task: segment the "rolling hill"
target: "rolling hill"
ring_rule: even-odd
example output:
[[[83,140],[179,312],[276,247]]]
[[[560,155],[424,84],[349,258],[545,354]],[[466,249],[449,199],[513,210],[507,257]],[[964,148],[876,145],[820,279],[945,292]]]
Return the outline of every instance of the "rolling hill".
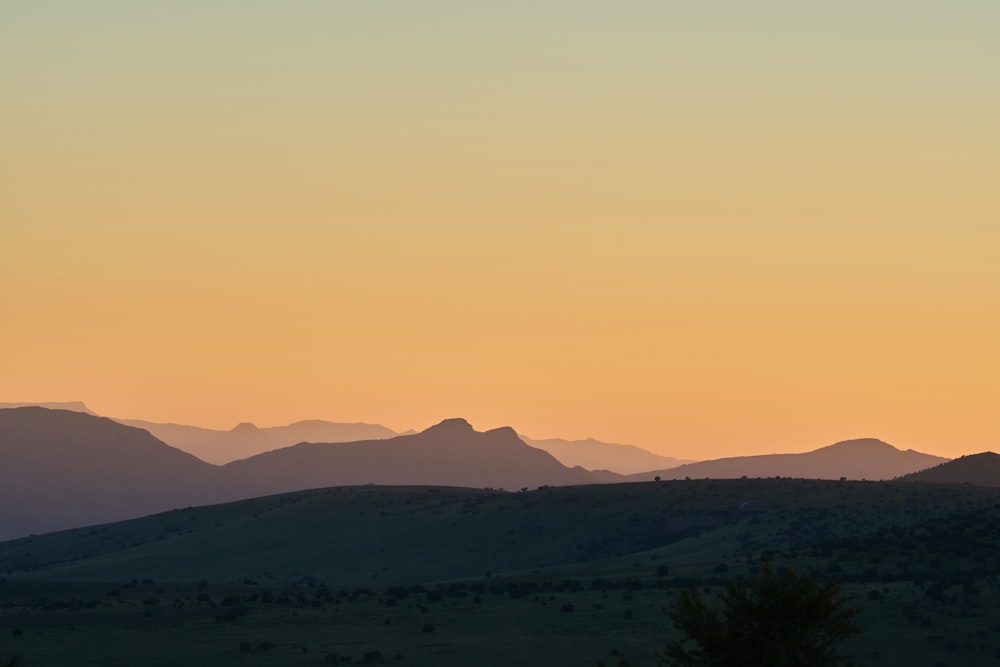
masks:
[[[977,454],[969,455],[945,462],[930,468],[916,472],[900,477],[899,481],[910,482],[926,482],[952,484],[971,484],[979,486],[1000,487],[1000,455],[992,452],[984,452]]]
[[[703,478],[732,479],[743,477],[791,477],[809,479],[866,479],[871,480],[890,479],[945,462],[947,459],[910,450],[902,451],[880,440],[866,438],[844,441],[809,452],[796,454],[777,454],[724,458],[705,461],[630,476],[626,478],[633,481],[647,480],[655,476],[665,479]]]

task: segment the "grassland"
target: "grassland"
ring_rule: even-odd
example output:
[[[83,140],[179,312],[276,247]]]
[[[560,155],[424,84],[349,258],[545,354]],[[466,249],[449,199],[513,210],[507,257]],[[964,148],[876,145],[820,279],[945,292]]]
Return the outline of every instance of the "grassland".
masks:
[[[0,543],[0,660],[17,652],[24,665],[271,665],[388,664],[411,665],[592,665],[626,655],[634,665],[656,665],[655,652],[672,633],[662,608],[685,586],[718,589],[726,579],[747,576],[762,563],[811,571],[822,580],[836,580],[860,612],[864,632],[846,647],[863,665],[995,665],[1000,657],[1000,490],[969,486],[770,479],[659,482],[507,492],[453,488],[363,487],[316,490],[162,514],[136,520]]]

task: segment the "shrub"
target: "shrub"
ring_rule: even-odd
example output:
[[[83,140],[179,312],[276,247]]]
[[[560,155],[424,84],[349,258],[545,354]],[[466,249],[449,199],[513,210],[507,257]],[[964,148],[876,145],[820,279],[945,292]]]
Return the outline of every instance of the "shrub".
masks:
[[[669,610],[670,617],[683,636],[683,640],[667,643],[660,665],[679,666],[740,665],[744,667],[791,667],[795,666],[826,667],[853,664],[836,652],[839,642],[861,630],[853,619],[859,610],[846,606],[835,584],[820,585],[807,575],[801,575],[789,570],[777,573],[765,567],[757,578],[743,585],[730,582],[716,604],[708,604],[697,589],[690,589],[680,593]]]

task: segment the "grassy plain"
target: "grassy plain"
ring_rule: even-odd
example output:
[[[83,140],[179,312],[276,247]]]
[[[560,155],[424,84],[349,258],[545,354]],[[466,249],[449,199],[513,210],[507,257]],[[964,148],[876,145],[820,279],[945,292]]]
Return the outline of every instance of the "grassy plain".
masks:
[[[673,633],[662,608],[687,585],[718,591],[726,579],[750,575],[761,563],[812,571],[818,579],[839,581],[846,596],[860,609],[864,632],[845,646],[861,665],[996,665],[1000,657],[1000,490],[970,486],[779,479],[691,480],[501,492],[493,490],[403,487],[360,487],[316,490],[208,507],[179,510],[137,520],[0,543],[0,662],[16,652],[24,665],[317,665],[345,664],[454,665],[590,665],[627,656],[633,665],[656,665],[655,652]]]

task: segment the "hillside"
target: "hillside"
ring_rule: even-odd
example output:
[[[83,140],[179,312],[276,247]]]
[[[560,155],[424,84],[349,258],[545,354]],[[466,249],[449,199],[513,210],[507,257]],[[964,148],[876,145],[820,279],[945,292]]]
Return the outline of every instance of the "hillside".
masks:
[[[193,456],[164,444],[145,431],[79,412],[32,407],[0,409],[0,539],[94,523],[135,517],[180,506],[220,501],[233,498],[215,487],[219,470]]]
[[[714,459],[641,474],[628,476],[628,480],[639,481],[658,476],[662,479],[706,478],[731,479],[743,477],[791,477],[807,479],[858,479],[879,480],[890,479],[945,462],[947,459],[910,450],[902,451],[880,440],[867,438],[844,441],[809,452],[796,454],[775,454]]]
[[[672,630],[663,611],[680,591],[694,587],[710,593],[754,573],[763,561],[839,583],[851,606],[861,607],[862,634],[844,646],[858,664],[994,665],[999,654],[993,610],[1000,601],[994,580],[1000,561],[1000,490],[973,485],[774,479],[698,480],[547,488],[517,493],[455,488],[362,486],[312,490],[174,511],[138,519],[0,543],[0,627],[8,628],[2,648],[32,664],[78,664],[82,640],[90,640],[84,662],[119,667],[186,664],[239,665],[401,664],[425,667],[488,665],[621,664],[653,664]]]
[[[291,446],[303,442],[346,442],[392,438],[398,434],[382,425],[362,423],[343,423],[320,420],[306,420],[283,426],[260,428],[251,423],[242,423],[227,431],[170,423],[158,423],[132,419],[116,419],[121,423],[148,430],[154,436],[172,446],[195,455],[205,461],[219,465],[272,450]]]
[[[912,473],[901,477],[898,481],[911,482],[920,482],[954,484],[970,484],[991,487],[1000,487],[1000,455],[992,452],[985,452],[977,454],[964,456],[927,469]]]
[[[963,521],[972,526],[997,524],[996,489],[816,480],[750,479],[746,480],[700,480],[545,488],[520,493],[446,487],[343,487],[294,492],[211,506],[182,509],[120,523],[55,533],[0,544],[0,575],[20,579],[100,581],[150,578],[157,581],[240,581],[247,578],[269,583],[287,583],[312,578],[337,586],[411,584],[550,568],[586,569],[595,573],[627,567],[639,558],[648,563],[654,550],[660,563],[709,571],[722,561],[733,567],[765,551],[825,567],[833,561],[855,576],[887,577],[902,557],[908,572],[934,572],[934,558],[951,546],[939,537]],[[979,551],[956,555],[951,567],[983,567],[973,557]],[[889,554],[873,574],[866,554],[875,549]],[[886,539],[884,529],[891,526],[895,532],[923,545],[919,550],[897,539]],[[988,531],[989,546],[996,544],[999,534]]]
[[[564,465],[571,467],[579,466],[592,471],[605,470],[624,475],[679,466],[693,461],[658,455],[636,446],[604,442],[591,438],[580,440],[567,440],[558,438],[546,439],[533,439],[520,435],[521,439],[531,446],[547,451]]]

